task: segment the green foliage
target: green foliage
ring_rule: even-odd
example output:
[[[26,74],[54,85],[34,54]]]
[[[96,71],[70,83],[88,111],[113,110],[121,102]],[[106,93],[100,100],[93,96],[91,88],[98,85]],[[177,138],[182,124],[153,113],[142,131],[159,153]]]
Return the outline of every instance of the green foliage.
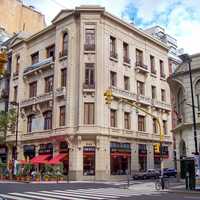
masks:
[[[23,172],[24,176],[26,176],[30,175],[30,171],[32,167],[32,165],[30,164],[25,164],[24,167]]]
[[[8,112],[4,111],[0,111],[0,144],[5,142],[6,135],[7,131],[14,131],[15,126],[17,117],[16,109],[10,109]]]

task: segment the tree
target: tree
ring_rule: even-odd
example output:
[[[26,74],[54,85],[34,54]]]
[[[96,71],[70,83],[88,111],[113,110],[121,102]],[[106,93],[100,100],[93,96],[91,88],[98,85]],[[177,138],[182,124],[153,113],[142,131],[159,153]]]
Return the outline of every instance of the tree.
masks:
[[[8,131],[14,131],[15,129],[16,122],[17,116],[16,109],[10,109],[8,112],[4,111],[0,111],[0,144],[5,143],[6,135]]]

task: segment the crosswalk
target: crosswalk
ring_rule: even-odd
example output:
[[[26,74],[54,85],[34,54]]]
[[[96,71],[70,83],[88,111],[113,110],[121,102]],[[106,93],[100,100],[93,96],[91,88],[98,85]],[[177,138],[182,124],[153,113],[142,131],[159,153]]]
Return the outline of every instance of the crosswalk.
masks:
[[[111,200],[120,199],[124,197],[128,197],[146,195],[158,195],[161,193],[152,188],[152,185],[146,184],[147,185],[142,184],[142,186],[138,186],[141,184],[136,184],[133,188],[128,190],[117,188],[112,187],[106,188],[105,187],[99,188],[94,188],[76,189],[60,190],[42,191],[32,192],[34,191],[19,193],[20,192],[16,192],[5,194],[0,194],[0,196],[1,196],[9,200],[67,200],[99,200]]]

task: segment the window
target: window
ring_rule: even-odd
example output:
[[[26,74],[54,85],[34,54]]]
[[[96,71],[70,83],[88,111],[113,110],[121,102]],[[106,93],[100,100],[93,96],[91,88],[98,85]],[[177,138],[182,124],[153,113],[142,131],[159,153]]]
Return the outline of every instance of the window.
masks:
[[[151,55],[150,56],[150,63],[151,69],[151,73],[156,74],[155,63],[155,57]]]
[[[156,99],[156,86],[152,86],[152,99]]]
[[[20,66],[20,57],[19,54],[16,58],[16,67],[15,74],[18,75]]]
[[[13,101],[16,102],[17,102],[18,88],[17,86],[14,86],[14,94]]]
[[[44,122],[44,130],[52,129],[52,111],[48,111],[44,113],[43,112]]]
[[[83,147],[83,175],[86,176],[94,176],[95,174],[95,147],[91,146],[87,146]]]
[[[85,41],[84,50],[87,51],[94,51],[95,49],[95,29],[86,29],[85,32]]]
[[[136,65],[143,66],[143,52],[141,50],[137,49],[136,50]]]
[[[68,33],[66,32],[63,33],[62,42],[62,52],[60,53],[60,57],[65,56],[69,55],[68,54]]]
[[[126,90],[130,90],[130,78],[126,76],[124,76],[124,89]]]
[[[198,80],[195,85],[195,91],[197,103],[198,111],[200,111],[200,80]]]
[[[126,129],[130,129],[130,113],[128,112],[124,112],[124,128]]]
[[[31,57],[32,65],[38,63],[39,61],[39,52],[37,52],[31,55]]]
[[[45,92],[47,93],[53,91],[53,76],[48,76],[50,77],[46,77],[45,80]]]
[[[111,109],[110,112],[110,123],[111,127],[117,127],[117,111],[113,109]]]
[[[67,68],[63,68],[62,70],[61,68],[61,87],[66,87],[66,86],[67,82],[66,84],[67,78]]]
[[[163,120],[163,131],[166,136],[167,134],[167,121],[165,120]]]
[[[157,133],[157,121],[154,117],[153,120],[153,133]]]
[[[84,124],[94,124],[94,103],[84,103]]]
[[[138,81],[137,82],[137,94],[140,95],[145,95],[144,82]]]
[[[117,73],[112,71],[110,73],[110,85],[116,87],[117,85]]]
[[[29,115],[27,118],[27,130],[28,134],[30,132],[32,132],[32,123],[34,116],[35,115]]]
[[[85,66],[85,82],[84,87],[87,88],[95,88],[95,80],[94,82],[95,78],[95,74],[94,63],[86,63]]]
[[[161,59],[160,61],[160,76],[163,78],[167,77],[166,76],[164,72],[164,63]]]
[[[60,126],[64,126],[65,124],[65,106],[61,106],[60,109]]]
[[[46,50],[47,58],[53,57],[52,58],[54,61],[55,57],[55,45],[54,44],[46,48]]]
[[[126,63],[130,63],[129,54],[129,45],[127,43],[123,42],[123,61]]]
[[[36,97],[37,95],[37,82],[36,81],[29,84],[29,97],[31,98],[32,97]]]
[[[116,58],[117,60],[116,47],[116,38],[115,38],[111,36],[110,37],[110,57]]]
[[[166,101],[166,91],[163,89],[161,89],[161,101]]]
[[[144,133],[145,129],[145,116],[139,115],[138,116],[138,131],[143,131]]]

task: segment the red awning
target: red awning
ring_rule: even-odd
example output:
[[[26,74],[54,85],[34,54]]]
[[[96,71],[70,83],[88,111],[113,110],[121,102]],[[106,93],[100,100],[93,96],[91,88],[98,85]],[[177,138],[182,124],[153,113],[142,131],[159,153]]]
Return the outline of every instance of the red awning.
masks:
[[[52,155],[49,154],[45,154],[47,155],[39,155],[31,159],[30,162],[32,164],[43,164],[48,163],[48,158]]]
[[[60,153],[58,154],[49,161],[48,164],[59,164],[64,160],[67,158],[68,154],[66,153]]]

